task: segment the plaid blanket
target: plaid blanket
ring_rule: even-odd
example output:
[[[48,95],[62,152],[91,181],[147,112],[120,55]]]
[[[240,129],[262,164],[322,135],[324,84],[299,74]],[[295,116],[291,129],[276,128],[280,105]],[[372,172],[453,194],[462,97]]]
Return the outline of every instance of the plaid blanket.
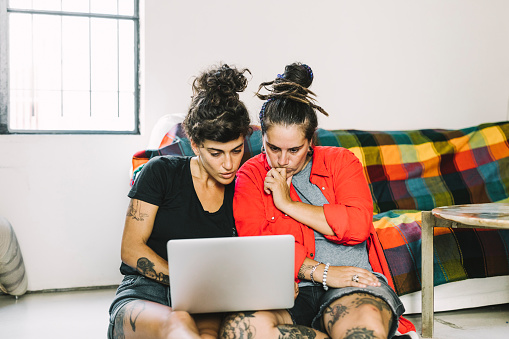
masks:
[[[345,147],[353,152],[361,161],[372,193],[375,212],[379,213],[395,209],[431,210],[436,207],[451,205],[493,202],[509,197],[509,122],[485,124],[458,130],[423,130],[380,132],[349,130],[329,131],[320,129],[317,134],[319,144]]]
[[[349,149],[360,159],[372,194],[375,214],[373,220],[390,269],[398,296],[421,290],[421,211],[448,205],[509,201],[509,122],[481,124],[477,126],[455,130],[430,129],[405,131],[317,130],[315,141],[316,145],[339,146]],[[435,228],[434,285],[471,278],[509,275],[509,231],[480,229],[459,229]],[[145,162],[156,155],[194,155],[180,124],[173,127],[164,138],[159,149],[139,151],[133,158],[133,181]],[[259,127],[254,126],[254,133],[246,139],[244,161],[259,153],[261,148],[261,133]]]

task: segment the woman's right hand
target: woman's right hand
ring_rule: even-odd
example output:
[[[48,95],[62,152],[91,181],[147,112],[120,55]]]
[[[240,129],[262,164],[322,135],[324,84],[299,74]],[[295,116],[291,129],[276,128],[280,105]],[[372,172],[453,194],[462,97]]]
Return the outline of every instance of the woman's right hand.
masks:
[[[266,194],[271,194],[275,205],[279,210],[284,211],[285,204],[288,204],[293,202],[290,196],[290,189],[291,177],[287,178],[286,175],[286,168],[271,168],[266,175],[264,182],[264,190]]]
[[[365,269],[356,267],[348,266],[330,266],[328,270],[326,281],[326,285],[330,287],[338,288],[351,286],[356,287],[362,287],[373,286],[377,287],[382,285],[381,284],[376,276],[371,272]],[[320,265],[323,269],[321,270],[322,276],[322,282],[323,280],[323,272],[324,266]],[[354,276],[358,277],[358,281],[354,281]]]

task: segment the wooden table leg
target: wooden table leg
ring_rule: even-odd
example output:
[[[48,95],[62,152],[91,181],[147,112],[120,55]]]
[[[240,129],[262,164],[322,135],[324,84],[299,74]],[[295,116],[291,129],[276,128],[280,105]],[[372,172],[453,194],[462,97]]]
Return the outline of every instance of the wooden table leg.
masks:
[[[422,338],[433,338],[434,312],[434,287],[433,258],[433,240],[435,219],[431,211],[422,211],[422,218],[421,228],[422,234],[421,239],[422,250],[421,254],[422,264],[421,268],[422,272]]]

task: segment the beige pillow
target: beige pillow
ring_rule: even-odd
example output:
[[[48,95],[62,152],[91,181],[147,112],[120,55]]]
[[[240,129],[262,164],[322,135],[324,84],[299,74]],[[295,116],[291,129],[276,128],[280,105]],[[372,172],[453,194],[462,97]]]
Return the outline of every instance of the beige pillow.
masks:
[[[1,216],[0,217],[0,290],[6,293],[17,296],[22,295],[27,291],[27,279],[21,250],[14,231],[11,225],[7,219]]]

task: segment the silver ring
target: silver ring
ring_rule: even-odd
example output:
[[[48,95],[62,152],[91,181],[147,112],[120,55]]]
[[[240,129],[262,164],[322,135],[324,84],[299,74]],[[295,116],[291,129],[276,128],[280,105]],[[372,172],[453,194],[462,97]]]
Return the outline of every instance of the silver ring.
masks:
[[[359,280],[359,276],[356,274],[352,276],[352,281],[357,282],[358,284]]]

